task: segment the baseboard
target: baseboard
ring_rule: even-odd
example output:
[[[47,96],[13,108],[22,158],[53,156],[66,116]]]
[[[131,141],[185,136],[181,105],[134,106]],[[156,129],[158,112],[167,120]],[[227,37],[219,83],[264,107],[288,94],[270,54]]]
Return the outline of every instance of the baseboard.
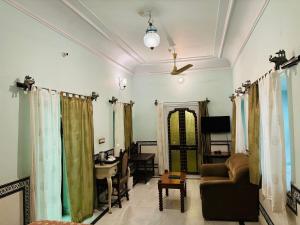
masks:
[[[259,209],[267,224],[270,225],[274,225],[274,224],[271,218],[261,203],[259,203]]]

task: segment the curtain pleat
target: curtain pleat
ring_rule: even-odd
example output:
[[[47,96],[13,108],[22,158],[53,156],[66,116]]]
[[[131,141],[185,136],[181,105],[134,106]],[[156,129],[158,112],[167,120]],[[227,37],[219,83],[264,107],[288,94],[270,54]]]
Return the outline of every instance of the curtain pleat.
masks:
[[[247,150],[245,134],[245,119],[244,121],[245,116],[243,114],[244,106],[243,101],[244,97],[242,96],[238,96],[235,98],[236,110],[236,136],[235,149],[235,153],[247,153]]]
[[[231,154],[234,154],[235,153],[236,145],[236,104],[234,99],[233,98],[232,105],[232,117],[231,134]]]
[[[261,133],[260,137],[261,139],[260,143],[261,155],[262,185],[262,192],[265,197],[271,201],[272,212],[282,212],[285,210],[286,198],[286,181],[285,156],[284,135],[281,92],[280,76],[278,72],[274,72],[259,82],[260,105],[261,127],[260,126]]]
[[[124,104],[124,126],[125,144],[125,149],[128,151],[133,141],[133,137],[132,122],[132,105],[130,104]]]
[[[250,88],[248,92],[248,105],[249,103],[248,112],[248,131],[249,153],[249,168],[250,182],[258,185],[260,182],[260,154],[259,150],[260,128],[260,116],[259,97],[259,93],[258,84],[256,81]]]
[[[120,102],[118,102],[113,105],[114,109],[114,155],[119,157],[120,151],[125,149],[125,143],[124,124],[124,104]]]
[[[202,133],[201,126],[201,118],[203,117],[207,117],[209,116],[208,109],[208,102],[206,101],[200,101],[199,103],[198,101],[199,113],[199,126],[198,130],[199,140],[198,161],[198,167],[199,171],[202,164],[203,164],[204,154],[209,153],[211,152],[211,148],[210,143],[211,139],[210,134],[206,133]]]
[[[274,72],[270,74],[270,102],[269,121],[270,149],[271,153],[270,157],[271,169],[271,175],[272,183],[271,188],[272,198],[272,208],[273,212],[282,212],[285,210],[286,196],[286,172],[285,157],[284,134],[283,119],[282,106],[282,102],[281,87],[280,76],[278,72]]]
[[[93,215],[93,206],[94,186],[93,171],[94,167],[93,156],[94,149],[93,119],[93,108],[91,99],[85,99],[65,96],[61,95],[62,118],[63,130],[63,139],[65,159],[70,203],[70,211],[72,222],[81,222],[85,219]]]
[[[31,204],[32,220],[62,220],[61,190],[61,156],[62,152],[61,147],[61,131],[60,108],[60,99],[59,95],[47,90],[37,89],[30,92],[30,124],[32,160],[31,185]]]
[[[260,114],[260,140],[261,162],[262,184],[262,192],[265,197],[270,199],[271,197],[271,166],[270,159],[271,151],[270,147],[269,122],[270,100],[269,102],[270,96],[269,98],[270,92],[270,79],[268,75],[267,77],[263,79],[259,82]]]
[[[167,150],[166,141],[166,129],[165,124],[164,107],[163,103],[158,103],[157,108],[157,141],[158,161],[158,166],[159,174],[162,175],[166,169],[169,170],[169,154]]]

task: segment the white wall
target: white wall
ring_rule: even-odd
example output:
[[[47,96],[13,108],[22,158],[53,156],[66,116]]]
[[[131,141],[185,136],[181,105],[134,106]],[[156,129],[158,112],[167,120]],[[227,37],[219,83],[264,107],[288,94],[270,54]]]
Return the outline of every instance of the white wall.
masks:
[[[100,93],[100,97],[94,105],[95,152],[109,149],[113,147],[112,136],[112,108],[108,101],[111,96],[115,96],[124,101],[129,101],[131,98],[131,83],[132,77],[118,67],[102,58],[96,56],[67,39],[40,24],[33,19],[23,14],[2,1],[0,1],[0,90],[0,103],[1,107],[0,118],[0,146],[1,152],[0,163],[1,167],[0,174],[0,185],[28,175],[30,170],[29,163],[30,156],[24,146],[28,143],[27,130],[25,128],[24,120],[28,113],[24,109],[23,94],[18,92],[14,85],[16,79],[23,80],[25,75],[29,74],[35,78],[37,85],[45,87],[88,95],[93,91]],[[127,77],[128,81],[128,88],[124,91],[119,91],[117,84],[118,77]],[[101,146],[97,144],[98,137],[106,137],[106,143]],[[69,52],[69,56],[65,58],[61,57],[62,52]]]
[[[300,54],[300,44],[299,40],[300,34],[300,22],[299,18],[300,2],[299,0],[287,0],[283,1],[279,0],[271,0],[255,29],[233,68],[233,72],[234,88],[241,86],[241,83],[248,79],[252,81],[256,80],[259,77],[272,68],[274,64],[269,63],[269,56],[272,55],[280,49],[286,50],[287,58],[291,58],[292,56]]]
[[[135,74],[133,80],[133,95],[135,99],[133,124],[134,126],[134,139],[138,141],[151,141],[156,140],[156,107],[154,104],[155,98],[160,102],[170,102],[199,101],[204,100],[207,98],[211,101],[208,106],[210,115],[231,115],[231,103],[229,97],[232,93],[232,73],[231,69],[219,69],[217,70],[211,70],[192,72],[187,73],[184,77],[185,81],[181,84],[178,83],[178,77],[166,74],[158,75],[149,75]]]
[[[254,81],[270,69],[274,66],[268,62],[269,55],[273,54],[280,49],[285,49],[287,54],[287,58],[300,54],[300,44],[299,40],[300,34],[300,18],[299,14],[300,8],[300,0],[287,0],[283,1],[277,0],[271,0],[250,38],[233,68],[233,78],[234,82],[233,85],[235,89],[243,82],[248,79]],[[283,224],[287,225],[296,224],[300,224],[300,219],[288,211],[288,213],[278,214],[272,213],[271,210],[269,201],[261,198],[262,203],[271,217],[274,223],[279,225]],[[300,170],[299,164],[300,154],[300,147],[295,146],[295,157],[298,161],[298,168],[296,170]],[[295,140],[300,138],[300,132],[295,133]],[[300,82],[297,89],[299,90]],[[293,104],[300,104],[296,102]]]

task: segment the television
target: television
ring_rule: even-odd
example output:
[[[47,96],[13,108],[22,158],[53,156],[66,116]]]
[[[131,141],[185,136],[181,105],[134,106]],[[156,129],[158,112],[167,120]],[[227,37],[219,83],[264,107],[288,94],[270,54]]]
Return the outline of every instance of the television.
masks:
[[[202,133],[229,133],[230,131],[230,117],[228,116],[215,116],[213,117],[202,117],[201,120],[201,129]]]

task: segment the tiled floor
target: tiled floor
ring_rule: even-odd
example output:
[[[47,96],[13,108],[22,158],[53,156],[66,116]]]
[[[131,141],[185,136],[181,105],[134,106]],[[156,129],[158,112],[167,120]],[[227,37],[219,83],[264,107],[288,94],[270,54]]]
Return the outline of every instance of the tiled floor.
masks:
[[[96,225],[170,225],[238,225],[238,222],[226,222],[204,221],[201,210],[201,205],[199,189],[199,179],[187,179],[187,198],[185,203],[186,209],[185,213],[180,212],[179,190],[169,190],[169,196],[164,198],[164,209],[161,213],[158,208],[158,200],[157,179],[153,179],[147,184],[137,184],[130,192],[130,201],[128,201],[124,198],[122,202],[123,206],[121,209],[114,207],[111,214],[107,214],[96,223]],[[247,225],[257,225],[260,223],[244,223]]]

